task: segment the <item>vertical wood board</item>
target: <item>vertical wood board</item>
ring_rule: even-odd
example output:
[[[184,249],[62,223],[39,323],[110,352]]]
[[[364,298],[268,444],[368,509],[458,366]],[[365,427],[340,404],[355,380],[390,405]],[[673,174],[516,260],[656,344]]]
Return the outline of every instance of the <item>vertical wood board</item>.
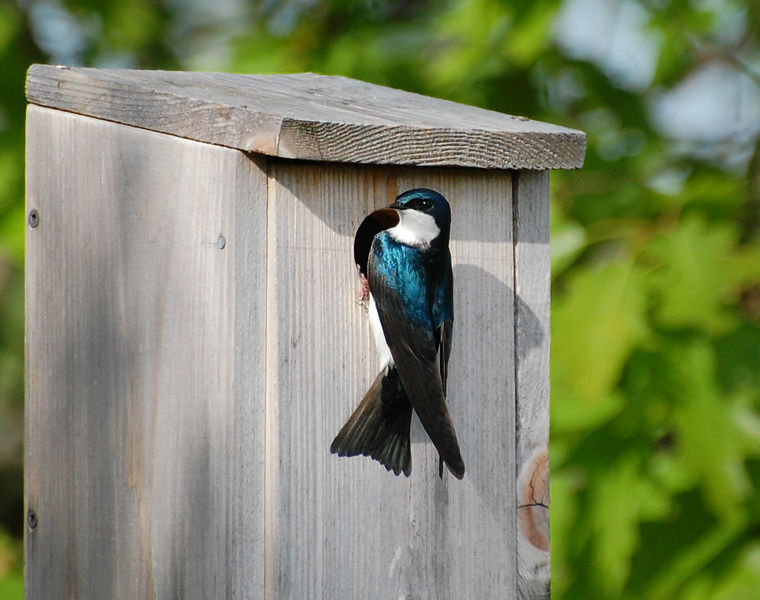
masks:
[[[275,163],[270,163],[267,358],[267,599],[322,596],[333,598],[501,598],[515,595],[515,525],[514,316],[512,192],[509,172]],[[329,453],[330,443],[380,369],[365,314],[354,299],[356,288],[352,249],[354,231],[367,213],[389,203],[398,193],[416,187],[430,187],[443,193],[453,205],[452,246],[455,282],[454,344],[450,364],[449,405],[467,467],[464,481],[438,477],[438,456],[415,417],[412,430],[413,470],[410,478],[396,477],[368,457],[340,458]]]
[[[516,326],[515,330],[516,364],[517,431],[516,446],[517,463],[518,541],[517,557],[518,569],[518,596],[527,600],[538,600],[550,597],[549,506],[549,380],[550,302],[549,173],[521,171],[516,175],[515,196],[515,244]]]
[[[33,106],[28,111],[27,208],[39,210],[39,227],[27,229],[27,335],[26,506],[37,514],[38,526],[26,532],[26,597],[30,599],[75,598],[240,598],[263,586],[263,491],[259,483],[263,477],[263,412],[250,409],[264,398],[262,341],[264,337],[264,292],[261,286],[237,290],[255,276],[241,273],[252,271],[263,279],[266,233],[260,217],[264,210],[266,178],[259,165],[239,152]],[[217,244],[220,234],[226,236],[224,250]]]

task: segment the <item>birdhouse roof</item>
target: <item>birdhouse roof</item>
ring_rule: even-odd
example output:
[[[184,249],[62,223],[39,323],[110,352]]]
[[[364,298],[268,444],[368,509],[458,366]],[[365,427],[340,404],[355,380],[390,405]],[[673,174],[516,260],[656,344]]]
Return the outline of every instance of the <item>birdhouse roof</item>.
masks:
[[[503,169],[573,169],[582,167],[585,150],[584,132],[342,77],[311,74],[266,75],[99,69],[43,65],[32,65],[27,76],[27,98],[31,103],[185,138],[288,159],[349,163],[471,167]]]

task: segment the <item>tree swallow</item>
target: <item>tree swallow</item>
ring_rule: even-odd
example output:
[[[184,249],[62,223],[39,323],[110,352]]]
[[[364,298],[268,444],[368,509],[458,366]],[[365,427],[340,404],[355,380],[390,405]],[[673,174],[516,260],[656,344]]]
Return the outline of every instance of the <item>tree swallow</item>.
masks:
[[[415,189],[399,195],[390,207],[375,211],[362,222],[355,236],[354,253],[368,306],[370,324],[381,361],[381,371],[355,411],[333,441],[330,450],[340,456],[370,456],[398,475],[411,473],[410,424],[413,409],[439,454],[441,460],[458,480],[463,478],[465,469],[455,431],[445,402],[448,361],[451,347],[453,316],[453,279],[449,246],[451,214],[449,203],[440,193],[427,189]]]

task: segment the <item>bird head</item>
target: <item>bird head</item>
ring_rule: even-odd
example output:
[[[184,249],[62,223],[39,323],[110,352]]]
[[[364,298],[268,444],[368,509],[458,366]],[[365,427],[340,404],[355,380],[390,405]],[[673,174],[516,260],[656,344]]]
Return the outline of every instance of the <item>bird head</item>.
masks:
[[[418,247],[428,247],[434,242],[448,243],[451,219],[451,211],[448,201],[440,194],[430,189],[420,188],[401,193],[389,207],[399,214],[399,224],[388,232],[399,242]]]

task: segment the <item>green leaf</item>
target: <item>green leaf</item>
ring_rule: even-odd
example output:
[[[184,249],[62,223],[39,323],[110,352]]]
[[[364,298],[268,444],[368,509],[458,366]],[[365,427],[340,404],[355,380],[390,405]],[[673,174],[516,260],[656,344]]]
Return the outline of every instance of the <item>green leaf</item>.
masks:
[[[753,597],[749,590],[760,590],[760,542],[755,541],[749,544],[741,551],[731,567],[728,571],[716,579],[711,572],[705,572],[698,574],[696,578],[688,584],[682,598],[686,600],[749,600]]]
[[[659,523],[649,523],[641,526],[642,538],[648,545],[637,554],[632,579],[635,575],[639,581],[634,581],[632,598],[650,598],[654,600],[669,600],[682,597],[678,592],[701,574],[733,544],[746,526],[746,521],[737,518],[730,522],[716,522],[700,503],[697,494],[689,493],[675,499],[673,512],[669,519],[661,519]]]
[[[737,316],[726,310],[730,300],[738,295],[740,286],[757,278],[757,256],[736,250],[736,228],[715,223],[708,224],[700,215],[691,215],[684,218],[675,229],[652,242],[645,253],[645,258],[652,261],[658,267],[651,280],[659,299],[656,314],[658,322],[666,328],[697,328],[713,333],[724,332],[737,325]]]
[[[120,2],[109,3],[106,8],[106,17],[105,21],[107,25],[106,35],[113,47],[117,49],[132,50],[137,50],[149,44],[157,28],[161,25],[156,4],[147,0],[120,0]]]
[[[428,70],[431,85],[443,90],[461,86],[475,80],[502,74],[505,67],[505,62],[500,49],[502,42],[509,33],[513,18],[512,11],[504,4],[487,0],[459,0],[453,4],[452,9],[443,13],[436,24],[439,40],[435,52],[426,66]]]
[[[535,2],[527,15],[518,21],[504,40],[506,50],[511,59],[517,64],[524,67],[533,63],[548,46],[553,36],[553,23],[556,19],[558,2]]]
[[[22,267],[24,262],[25,209],[23,205],[17,205],[0,216],[0,262],[7,258],[11,262],[18,267]]]
[[[748,393],[752,395],[757,403],[760,398],[760,370],[758,366],[760,362],[760,327],[746,322],[743,327],[738,328],[727,335],[715,341],[716,358],[717,362],[716,375],[722,389],[729,393]]]
[[[4,52],[7,46],[13,43],[20,29],[21,16],[16,8],[5,3],[0,6],[0,52]]]
[[[23,600],[23,585],[22,548],[21,540],[13,538],[0,528],[0,600]]]
[[[630,572],[631,558],[640,544],[639,523],[643,518],[661,517],[666,512],[667,501],[642,470],[639,457],[629,454],[606,469],[602,477],[597,477],[590,489],[591,501],[589,509],[594,529],[593,576],[605,597],[620,597]]]
[[[573,530],[577,523],[579,510],[578,493],[581,483],[577,470],[565,469],[556,469],[552,463],[551,488],[551,494],[556,498],[561,498],[562,502],[553,502],[550,506],[552,570],[552,591],[555,596],[562,597],[563,593],[570,583],[569,579],[572,575],[571,563],[572,559],[572,549],[579,544]]]
[[[551,261],[552,279],[567,269],[580,254],[586,246],[588,240],[586,231],[581,225],[567,217],[558,206],[556,202],[551,202]]]
[[[646,334],[646,289],[643,273],[630,261],[621,261],[598,268],[587,268],[576,275],[570,283],[566,294],[555,300],[552,321],[552,383],[554,392],[562,396],[567,403],[563,410],[581,415],[601,410],[607,412],[611,393],[619,379],[625,362],[634,348]],[[555,423],[558,428],[562,429],[562,423]]]
[[[698,476],[702,483],[706,499],[716,514],[729,522],[735,518],[737,509],[753,490],[745,465],[747,458],[760,456],[760,418],[748,410],[739,402],[722,396],[716,382],[714,350],[701,339],[686,343],[672,345],[667,363],[672,371],[672,380],[677,384],[670,391],[673,402],[673,420],[676,430],[676,442],[677,454],[687,467]]]
[[[559,385],[553,385],[551,395],[552,400],[551,413],[551,426],[552,434],[557,434],[565,432],[578,432],[594,430],[618,414],[625,405],[626,397],[621,393],[614,390],[607,394],[596,398],[593,403],[584,403],[568,389]]]
[[[17,571],[0,578],[0,599],[5,600],[23,600],[24,596],[24,587],[23,572]]]

